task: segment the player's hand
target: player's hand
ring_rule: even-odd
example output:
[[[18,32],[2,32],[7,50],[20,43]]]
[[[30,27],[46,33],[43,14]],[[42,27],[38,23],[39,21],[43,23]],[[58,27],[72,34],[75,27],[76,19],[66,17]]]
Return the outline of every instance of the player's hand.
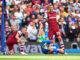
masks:
[[[27,42],[24,40],[19,41],[22,43],[23,43]]]

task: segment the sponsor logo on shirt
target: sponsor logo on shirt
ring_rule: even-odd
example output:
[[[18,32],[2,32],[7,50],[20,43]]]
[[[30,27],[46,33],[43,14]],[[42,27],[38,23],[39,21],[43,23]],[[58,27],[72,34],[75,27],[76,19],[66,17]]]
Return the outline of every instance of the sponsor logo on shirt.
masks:
[[[57,17],[55,17],[49,17],[49,19],[53,19]]]

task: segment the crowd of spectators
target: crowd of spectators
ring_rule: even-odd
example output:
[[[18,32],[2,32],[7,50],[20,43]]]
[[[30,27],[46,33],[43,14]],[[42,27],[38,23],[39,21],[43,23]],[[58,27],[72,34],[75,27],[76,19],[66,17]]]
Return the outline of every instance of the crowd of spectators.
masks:
[[[38,23],[42,20],[45,14],[45,13],[49,11],[49,5],[53,5],[54,7],[53,11],[56,11],[57,13],[57,17],[56,15],[57,21],[57,22],[61,31],[62,38],[64,42],[72,42],[77,41],[75,42],[80,42],[80,0],[5,0],[6,4],[4,5],[6,5],[5,8],[5,30],[7,33],[5,34],[8,34],[11,30],[10,26],[11,28],[11,25],[16,27],[17,30],[21,30],[22,26],[23,26],[27,27],[28,37],[28,41],[36,41],[37,39],[38,31],[39,33],[40,23]],[[1,20],[0,18],[0,22],[1,24]],[[1,7],[0,10],[1,11]],[[1,16],[1,13],[0,14]]]

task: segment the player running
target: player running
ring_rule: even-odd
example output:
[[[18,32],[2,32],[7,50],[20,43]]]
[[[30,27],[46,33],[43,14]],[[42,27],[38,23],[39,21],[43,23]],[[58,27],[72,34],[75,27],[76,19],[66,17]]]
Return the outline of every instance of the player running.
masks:
[[[50,40],[55,43],[55,41],[53,39],[53,34],[56,35],[56,36],[59,41],[61,46],[60,46],[63,50],[64,48],[64,44],[61,37],[61,33],[57,23],[56,16],[56,12],[53,11],[53,5],[50,5],[49,8],[49,12],[45,13],[44,20],[43,22],[46,23],[44,22],[48,22],[48,26],[49,32],[48,31],[49,40]]]
[[[8,37],[7,41],[6,42],[9,50],[12,55],[14,55],[13,46],[15,44],[21,43],[19,44],[21,44],[20,48],[20,52],[23,56],[25,54],[24,51],[24,47],[26,40],[22,40],[20,37],[26,34],[26,30],[28,30],[24,27],[22,27],[21,31],[14,30]]]

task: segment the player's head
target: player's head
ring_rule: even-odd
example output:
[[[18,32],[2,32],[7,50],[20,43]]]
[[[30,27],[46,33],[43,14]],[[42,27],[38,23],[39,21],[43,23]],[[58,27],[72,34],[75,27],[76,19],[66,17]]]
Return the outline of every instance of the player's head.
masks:
[[[48,0],[43,0],[46,2],[48,2]]]
[[[26,27],[22,27],[21,31],[22,31],[23,34],[25,34],[27,30],[27,28]]]
[[[53,5],[50,5],[49,8],[50,12],[53,12]]]
[[[15,26],[11,26],[11,31],[15,31],[16,29],[16,27]]]

